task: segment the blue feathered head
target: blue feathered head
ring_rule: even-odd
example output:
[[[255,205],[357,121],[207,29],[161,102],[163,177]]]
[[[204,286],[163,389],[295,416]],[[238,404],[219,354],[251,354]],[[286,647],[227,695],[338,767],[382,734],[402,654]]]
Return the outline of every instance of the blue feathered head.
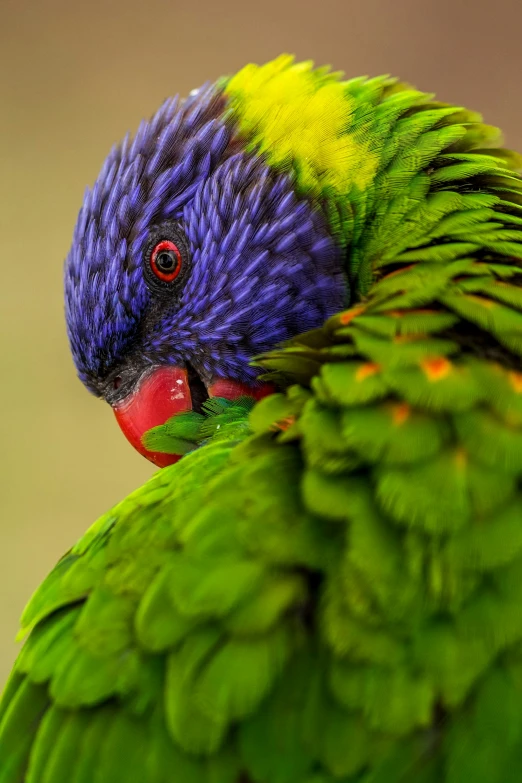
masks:
[[[65,267],[65,294],[68,335],[79,377],[92,392],[106,399],[114,408],[123,430],[136,447],[159,464],[165,461],[146,452],[141,443],[143,432],[181,410],[200,405],[209,394],[243,393],[249,388],[263,394],[256,381],[257,370],[248,363],[252,357],[297,334],[318,325],[344,305],[346,288],[341,255],[318,205],[297,194],[294,177],[289,169],[271,167],[261,153],[251,148],[236,126],[221,84],[202,87],[183,102],[176,98],[167,100],[150,121],[141,123],[137,134],[111,151],[93,188],[86,192]]]

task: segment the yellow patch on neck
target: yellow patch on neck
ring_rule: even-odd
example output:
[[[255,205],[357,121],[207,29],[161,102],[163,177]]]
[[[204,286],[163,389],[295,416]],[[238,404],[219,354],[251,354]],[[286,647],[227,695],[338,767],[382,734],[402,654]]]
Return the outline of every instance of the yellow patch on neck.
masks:
[[[269,165],[282,169],[293,168],[299,190],[308,195],[345,195],[355,186],[362,190],[370,184],[375,174],[378,162],[377,155],[371,150],[362,125],[354,123],[354,100],[347,94],[346,83],[340,80],[341,74],[329,72],[325,69],[314,69],[311,61],[294,64],[292,56],[283,55],[261,67],[250,63],[229,80],[225,88],[232,114],[247,141],[248,147],[264,154]]]

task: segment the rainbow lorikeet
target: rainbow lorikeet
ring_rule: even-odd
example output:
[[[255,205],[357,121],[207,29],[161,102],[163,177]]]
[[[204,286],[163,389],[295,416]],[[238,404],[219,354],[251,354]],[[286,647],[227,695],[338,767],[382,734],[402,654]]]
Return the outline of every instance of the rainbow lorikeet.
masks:
[[[518,783],[522,774],[522,219],[522,158],[502,147],[498,132],[469,111],[440,102],[390,77],[350,79],[283,56],[261,67],[253,65],[192,93],[186,101],[167,100],[155,116],[111,152],[80,213],[65,271],[67,328],[79,377],[91,391],[109,402],[130,442],[163,470],[101,518],[57,565],[30,601],[21,622],[28,636],[5,691],[0,710],[0,783]]]

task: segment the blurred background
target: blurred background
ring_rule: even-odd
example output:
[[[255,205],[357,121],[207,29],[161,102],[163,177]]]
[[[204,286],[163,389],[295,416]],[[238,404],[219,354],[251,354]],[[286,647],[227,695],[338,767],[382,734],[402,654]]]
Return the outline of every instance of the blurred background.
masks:
[[[58,559],[101,513],[146,479],[153,468],[127,444],[116,425],[109,407],[88,395],[76,378],[65,336],[62,300],[62,267],[85,186],[92,183],[110,147],[172,93],[185,94],[204,81],[235,71],[248,61],[263,62],[284,51],[344,70],[349,75],[392,73],[441,98],[483,112],[487,121],[503,128],[507,145],[522,150],[522,0],[320,0],[264,0],[249,4],[242,0],[180,2],[176,0],[91,0],[87,4],[65,0],[0,0],[0,613],[0,689],[16,653],[15,637],[20,612],[33,590]]]

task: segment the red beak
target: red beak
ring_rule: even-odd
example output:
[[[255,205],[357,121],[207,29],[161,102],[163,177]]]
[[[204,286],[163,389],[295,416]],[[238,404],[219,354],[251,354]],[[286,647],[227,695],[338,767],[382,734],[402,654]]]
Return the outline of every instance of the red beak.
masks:
[[[181,456],[177,455],[147,451],[142,442],[143,435],[153,427],[163,424],[175,415],[192,409],[192,401],[187,371],[183,368],[169,366],[157,368],[143,378],[135,391],[113,407],[117,421],[125,436],[138,452],[160,468],[175,463]],[[275,388],[270,384],[263,384],[254,388],[229,379],[218,379],[207,387],[209,396],[233,399],[246,395],[259,399],[273,392]]]

